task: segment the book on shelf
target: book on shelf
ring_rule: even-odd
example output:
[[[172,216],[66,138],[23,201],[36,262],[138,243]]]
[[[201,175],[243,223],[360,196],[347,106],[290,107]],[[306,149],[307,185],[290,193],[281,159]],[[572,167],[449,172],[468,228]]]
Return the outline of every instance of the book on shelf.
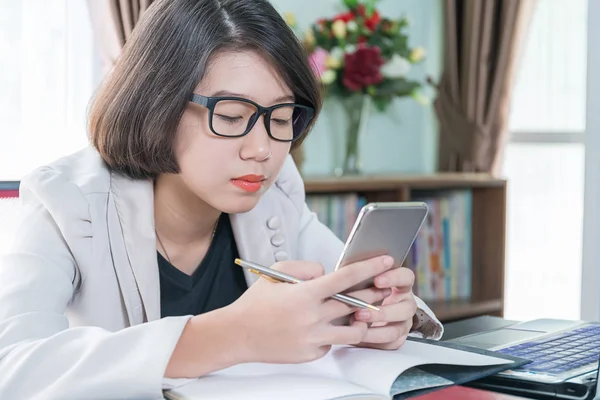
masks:
[[[413,200],[425,202],[428,206],[428,214],[415,241],[407,258],[407,264],[416,273],[416,292],[424,300],[439,300],[462,299],[471,298],[471,247],[472,235],[471,231],[472,195],[470,190],[455,190],[435,193],[423,196],[416,196]]]
[[[472,235],[471,228],[472,194],[470,189],[459,190],[439,191],[417,193],[410,201],[424,201],[428,207],[428,215],[407,257],[405,265],[413,270],[416,276],[415,291],[423,300],[429,301],[459,299],[469,298],[471,294],[471,245]],[[354,192],[339,194],[312,194],[307,196],[307,205],[317,216],[319,220],[330,228],[340,239],[345,241],[361,209],[367,202],[364,197]]]
[[[366,199],[355,193],[347,193],[349,194],[329,195],[307,195],[306,202],[311,211],[315,212],[319,220],[330,228],[337,237],[345,241],[349,234],[361,208],[366,204]]]

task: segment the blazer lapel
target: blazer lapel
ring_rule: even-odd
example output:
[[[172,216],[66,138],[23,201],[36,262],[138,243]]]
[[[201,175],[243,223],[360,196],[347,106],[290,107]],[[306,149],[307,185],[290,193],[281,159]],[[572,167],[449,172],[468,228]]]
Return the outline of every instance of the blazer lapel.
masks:
[[[160,289],[156,247],[156,238],[154,229],[153,186],[151,181],[133,180],[115,173],[111,173],[111,185],[108,215],[109,233],[114,262],[131,325],[160,318]],[[239,254],[242,259],[269,266],[275,263],[275,256],[270,245],[272,232],[268,229],[266,217],[271,214],[266,201],[259,201],[256,207],[249,212],[229,215]],[[244,268],[244,275],[250,287],[259,277]]]
[[[231,214],[230,219],[240,258],[266,266],[270,266],[275,263],[274,255],[270,245],[270,238],[266,223],[261,216],[270,215],[264,201],[259,201],[256,207],[249,212],[238,214]],[[244,268],[244,273],[248,287],[258,280],[258,276]]]
[[[114,260],[118,275],[131,277],[132,272],[134,277],[133,282],[125,278],[122,284],[120,276],[119,279],[124,298],[131,297],[130,291],[139,291],[142,304],[132,305],[135,310],[128,310],[128,314],[133,313],[133,317],[137,320],[142,307],[145,314],[145,321],[160,319],[160,292],[158,266],[156,250],[156,238],[154,229],[153,188],[152,182],[148,180],[133,180],[115,173],[111,173],[111,192],[117,217],[111,222],[109,218],[111,237],[111,247],[119,247],[119,239],[124,243],[125,255],[119,259]],[[121,235],[113,235],[115,231],[120,231]]]

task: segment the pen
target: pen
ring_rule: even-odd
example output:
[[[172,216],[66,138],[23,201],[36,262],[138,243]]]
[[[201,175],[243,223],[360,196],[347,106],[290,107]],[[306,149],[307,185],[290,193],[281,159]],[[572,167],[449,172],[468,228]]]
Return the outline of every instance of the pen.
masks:
[[[303,281],[290,275],[284,273],[252,262],[246,261],[236,258],[235,260],[235,264],[247,269],[251,272],[263,277],[273,282],[283,282],[295,284],[303,282]],[[379,308],[361,300],[353,297],[342,294],[335,294],[331,297],[343,303],[360,308],[366,308],[377,311],[381,311]]]

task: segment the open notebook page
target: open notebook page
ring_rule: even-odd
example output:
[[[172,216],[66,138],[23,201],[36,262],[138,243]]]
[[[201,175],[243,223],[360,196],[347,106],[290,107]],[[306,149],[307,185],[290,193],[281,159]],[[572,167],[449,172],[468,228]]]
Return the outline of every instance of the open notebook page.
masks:
[[[233,367],[207,375],[191,382],[187,381],[184,385],[166,393],[166,397],[170,399],[195,399],[228,400],[233,398],[256,399],[284,399],[288,400],[357,398],[366,399],[376,398],[367,390],[347,381],[342,377],[331,352],[324,357],[311,363],[297,364],[270,364],[254,363],[237,365]],[[389,396],[380,396],[386,400]]]
[[[358,385],[367,388],[376,393],[389,396],[391,387],[400,374],[413,367],[425,364],[443,364],[473,366],[483,366],[507,364],[512,364],[510,360],[483,355],[414,341],[407,341],[399,350],[391,351],[374,351],[370,349],[351,347],[338,347],[333,349],[331,353],[341,373],[345,379]]]
[[[393,383],[404,372],[416,366],[425,364],[442,364],[476,366],[510,364],[510,360],[493,357],[415,341],[407,341],[400,350],[390,351],[357,348],[350,346],[336,346],[324,357],[311,363],[297,364],[269,364],[255,363],[238,365],[200,378],[174,390],[169,397],[175,399],[213,399],[217,400],[241,397],[249,399],[267,399],[284,398],[293,400],[298,399],[333,399],[359,395],[376,394],[384,398],[389,398]],[[413,389],[444,385],[448,382],[433,382],[429,380],[425,384],[421,379]],[[395,387],[394,393],[401,393],[412,388]]]

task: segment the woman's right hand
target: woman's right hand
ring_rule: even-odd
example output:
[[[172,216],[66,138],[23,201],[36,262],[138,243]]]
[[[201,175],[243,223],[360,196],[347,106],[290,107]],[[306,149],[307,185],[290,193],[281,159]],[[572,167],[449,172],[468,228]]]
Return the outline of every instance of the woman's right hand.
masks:
[[[273,268],[306,281],[300,284],[274,283],[262,278],[249,288],[238,300],[228,307],[227,313],[233,317],[233,328],[239,335],[239,341],[235,347],[244,362],[295,363],[315,360],[325,355],[332,345],[349,345],[361,343],[367,331],[367,323],[358,321],[354,322],[349,326],[335,326],[331,321],[350,314],[357,309],[330,298],[331,295],[342,292],[367,279],[376,276],[389,269],[394,264],[390,256],[383,256],[351,264],[324,276],[323,267],[316,263],[296,261],[288,261],[275,264]],[[351,293],[353,296],[370,303],[378,302],[389,296],[391,289],[379,289],[374,287]]]

